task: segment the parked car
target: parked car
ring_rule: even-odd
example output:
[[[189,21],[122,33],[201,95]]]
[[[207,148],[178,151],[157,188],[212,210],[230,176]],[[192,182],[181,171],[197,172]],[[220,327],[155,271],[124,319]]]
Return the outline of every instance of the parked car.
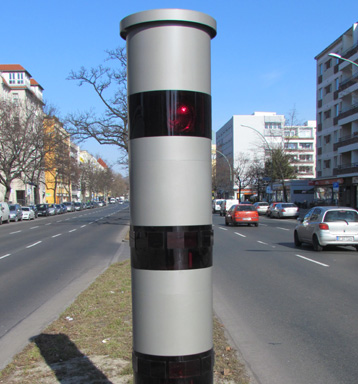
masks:
[[[36,205],[38,212],[38,216],[49,216],[49,209],[48,204],[38,204]]]
[[[63,203],[60,204],[62,211],[62,213],[66,213],[67,211],[67,206]]]
[[[10,219],[10,211],[9,206],[7,202],[0,202],[0,225],[4,222],[5,222],[9,223]]]
[[[61,214],[63,213],[63,209],[61,205],[59,204],[55,204],[56,214]]]
[[[222,201],[224,200],[222,199],[214,199],[212,202],[212,213],[215,213],[220,211]]]
[[[9,204],[10,216],[10,221],[15,221],[13,222],[22,221],[23,216],[21,206],[18,204],[11,204],[10,206]]]
[[[80,202],[75,202],[74,204],[76,212],[77,211],[79,211],[83,209],[83,204]]]
[[[294,231],[294,240],[295,246],[299,247],[303,243],[312,244],[315,251],[320,251],[326,246],[330,245],[353,246],[358,250],[358,212],[354,209],[349,207],[327,206],[319,206],[313,208],[307,213],[303,219],[297,219],[298,223]]]
[[[63,205],[66,206],[67,212],[73,212],[75,211],[75,207],[74,202],[64,202]]]
[[[55,205],[56,204],[48,204],[49,214],[51,216],[57,215],[57,209]]]
[[[269,207],[269,203],[265,202],[257,202],[252,205],[256,208],[256,209],[258,213],[262,215],[266,214],[267,211]]]
[[[22,209],[23,216],[22,216],[24,220],[34,220],[35,218],[35,212],[28,206],[23,206]]]
[[[226,199],[228,200],[223,200],[221,204],[220,212],[220,216],[225,216],[227,211],[229,210],[231,206],[238,204],[239,204],[238,200],[234,199]]]
[[[291,203],[277,203],[275,207],[271,212],[271,217],[283,218],[286,217],[293,217],[295,218],[299,216],[299,209],[295,204]]]
[[[35,214],[35,218],[39,217],[38,216],[38,210],[36,205],[29,205],[29,207],[33,210]]]
[[[244,204],[235,205],[231,206],[229,210],[226,212],[225,219],[225,225],[230,225],[247,224],[248,226],[253,225],[257,227],[259,222],[259,215],[256,209],[253,205]]]
[[[272,213],[275,209],[276,205],[280,203],[277,202],[273,202],[275,203],[271,203],[269,207],[266,212],[266,214],[268,217],[272,217]]]

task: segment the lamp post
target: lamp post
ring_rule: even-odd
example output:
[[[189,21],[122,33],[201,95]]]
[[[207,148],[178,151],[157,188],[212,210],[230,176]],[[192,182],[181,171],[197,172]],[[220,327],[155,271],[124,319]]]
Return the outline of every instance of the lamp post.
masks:
[[[273,161],[272,156],[273,152],[271,147],[264,135],[258,130],[257,129],[247,125],[241,124],[239,125],[243,126],[241,127],[248,128],[254,131],[262,138],[271,154],[271,158],[272,166],[273,168]],[[270,194],[273,194],[273,187],[272,189],[273,181],[271,176],[271,188],[270,186],[271,191]]]
[[[329,56],[340,59],[341,60],[348,62],[358,67],[358,63],[355,62],[345,58],[340,55],[336,53],[335,53],[332,52],[327,55]]]
[[[229,167],[230,175],[230,181],[232,187],[233,185],[232,168],[230,163],[227,157],[227,156],[217,149],[212,149],[212,153],[216,153],[216,152],[220,154],[226,161]]]

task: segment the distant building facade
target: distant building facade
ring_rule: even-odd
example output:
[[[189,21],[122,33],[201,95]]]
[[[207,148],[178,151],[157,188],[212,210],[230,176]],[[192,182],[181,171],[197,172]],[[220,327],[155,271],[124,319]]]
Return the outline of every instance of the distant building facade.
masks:
[[[278,115],[274,112],[255,112],[251,115],[233,115],[228,122],[216,132],[216,143],[217,147],[232,165],[234,170],[236,168],[239,155],[243,154],[251,159],[257,158],[263,160],[271,149],[279,147],[283,148],[285,152],[290,154],[292,159],[291,165],[296,168],[297,174],[297,179],[311,179],[315,177],[316,120],[309,121],[302,126],[285,126],[285,119],[284,115]],[[221,159],[221,167],[225,166],[225,162]],[[233,189],[237,190],[235,183],[233,179]]]
[[[328,53],[335,53],[358,64],[358,23],[354,23],[351,27],[315,57],[316,61],[317,95],[317,177],[315,184],[316,199],[324,201],[337,201],[342,205],[346,205],[358,208],[358,67],[348,62],[331,57]]]

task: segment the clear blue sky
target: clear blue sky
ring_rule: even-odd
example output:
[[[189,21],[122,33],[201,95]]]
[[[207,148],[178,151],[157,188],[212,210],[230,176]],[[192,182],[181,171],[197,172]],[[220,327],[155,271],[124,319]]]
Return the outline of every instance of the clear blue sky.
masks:
[[[218,130],[233,114],[250,114],[256,111],[269,111],[287,115],[295,107],[300,121],[315,120],[316,68],[314,57],[349,28],[358,20],[358,0],[245,0],[188,0],[174,1],[150,0],[31,0],[12,0],[6,7],[2,7],[0,59],[1,64],[21,64],[44,87],[44,100],[58,108],[63,117],[68,113],[95,108],[98,112],[103,110],[101,103],[89,87],[78,87],[75,82],[66,80],[71,70],[77,71],[82,65],[88,68],[102,64],[106,56],[105,50],[113,49],[126,43],[119,36],[119,21],[130,14],[149,9],[164,8],[179,8],[197,10],[208,14],[217,20],[218,34],[212,41],[212,77],[213,131]],[[91,142],[80,145],[94,155],[99,155],[111,165],[118,158],[118,149],[99,145]]]

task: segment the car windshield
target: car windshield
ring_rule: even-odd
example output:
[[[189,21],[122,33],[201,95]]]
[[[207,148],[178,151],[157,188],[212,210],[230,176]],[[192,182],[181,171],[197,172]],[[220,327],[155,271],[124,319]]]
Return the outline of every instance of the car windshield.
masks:
[[[358,222],[358,214],[356,211],[350,210],[334,210],[332,211],[328,211],[325,216],[324,219],[325,222],[346,221],[347,222]]]
[[[22,210],[25,211],[30,211],[30,208],[26,207],[22,207]]]
[[[37,205],[37,208],[40,209],[46,208],[47,207],[43,204],[39,205]]]
[[[12,211],[16,210],[16,207],[12,205],[10,205],[9,209]]]
[[[297,207],[292,203],[287,203],[285,204],[281,204],[281,206],[285,208],[292,207]]]

